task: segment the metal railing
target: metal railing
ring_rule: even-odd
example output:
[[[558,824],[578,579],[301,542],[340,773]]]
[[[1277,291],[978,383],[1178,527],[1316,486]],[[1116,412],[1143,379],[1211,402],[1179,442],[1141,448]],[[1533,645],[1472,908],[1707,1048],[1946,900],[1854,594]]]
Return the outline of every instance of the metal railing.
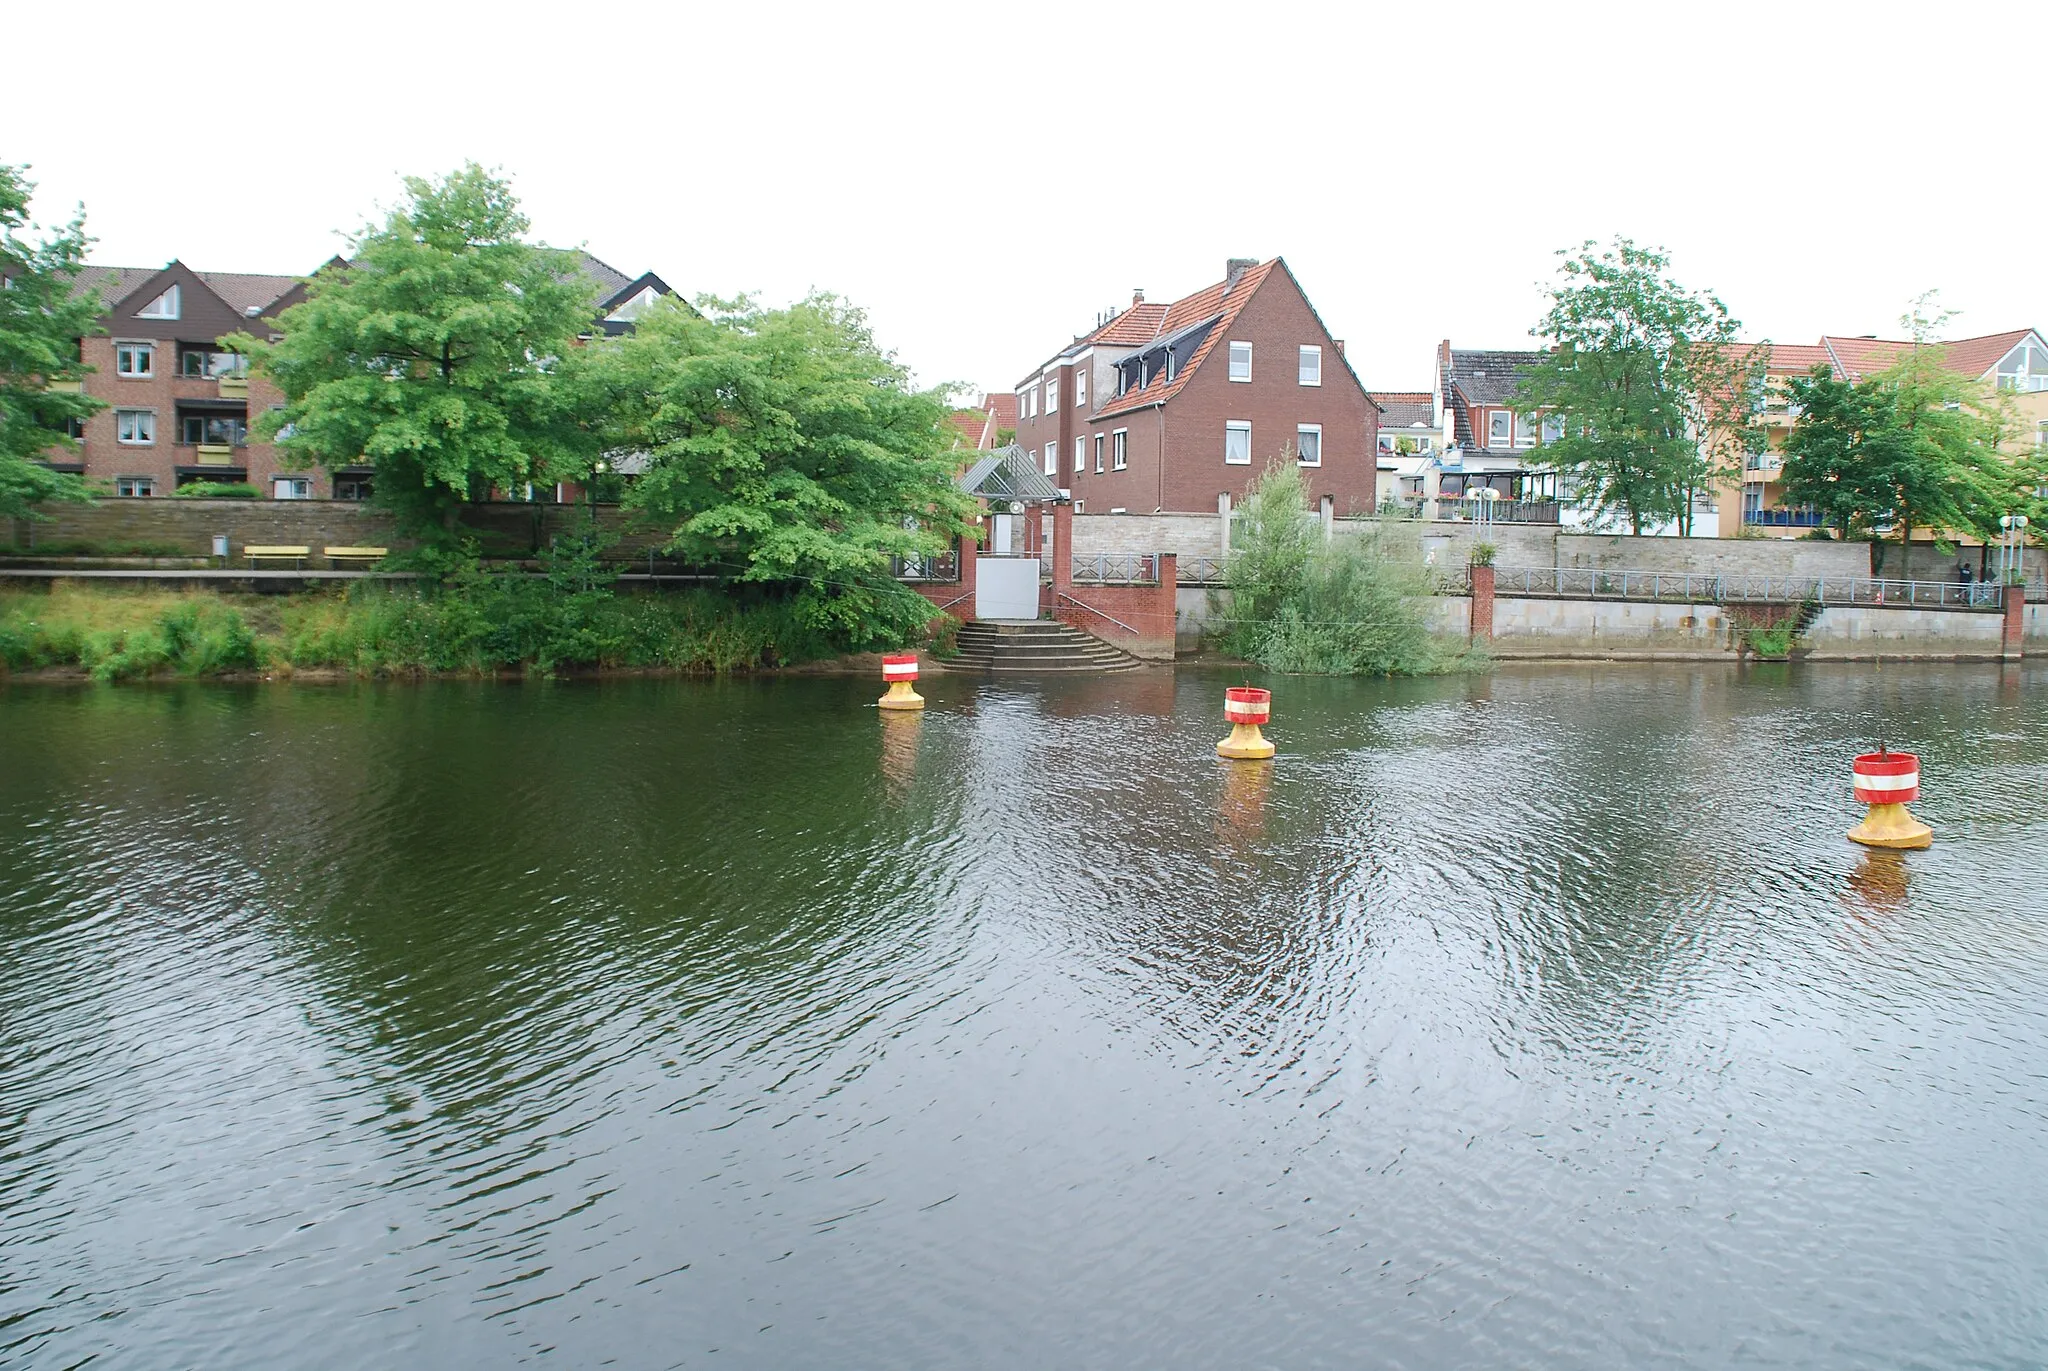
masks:
[[[1158,554],[1105,554],[1095,556],[1074,558],[1072,562],[1072,580],[1074,584],[1156,584],[1159,579]]]
[[[1227,561],[1221,557],[1189,556],[1178,557],[1176,569],[1177,583],[1182,585],[1217,586],[1227,583]]]
[[[1408,497],[1384,501],[1375,512],[1382,516],[1450,522],[1555,525],[1561,523],[1561,502],[1545,500],[1532,501],[1501,499],[1482,501],[1446,494],[1434,500],[1417,497]],[[1482,503],[1487,507],[1483,512],[1478,508]]]
[[[1818,511],[1801,509],[1771,508],[1744,511],[1743,520],[1745,525],[1767,527],[1816,528],[1823,526],[1823,517]]]
[[[1959,583],[1887,578],[1780,577],[1581,568],[1498,568],[1495,574],[1495,594],[1500,596],[1648,600],[1699,603],[1796,603],[1812,601],[1825,605],[1859,605],[1876,607],[1974,609],[1996,608],[2001,602],[2001,586],[1986,582]],[[2026,599],[2048,599],[2048,582],[2026,586]]]
[[[943,553],[918,557],[898,557],[892,559],[892,575],[897,580],[911,582],[956,582],[960,580],[959,556],[957,550],[950,550]]]

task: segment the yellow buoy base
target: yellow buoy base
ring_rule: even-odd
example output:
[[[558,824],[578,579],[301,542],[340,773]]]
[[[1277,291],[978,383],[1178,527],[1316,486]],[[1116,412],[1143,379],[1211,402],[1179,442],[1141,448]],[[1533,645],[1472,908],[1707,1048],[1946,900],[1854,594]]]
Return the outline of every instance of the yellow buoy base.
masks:
[[[888,691],[878,702],[878,707],[887,710],[922,710],[926,703],[924,698],[917,694],[909,680],[898,680],[890,683]]]
[[[1264,739],[1258,724],[1233,724],[1231,736],[1216,743],[1216,751],[1220,757],[1237,760],[1262,760],[1272,758],[1275,754],[1276,749],[1274,744]]]
[[[1903,804],[1870,804],[1865,820],[1847,835],[1850,840],[1869,847],[1891,849],[1915,850],[1930,847],[1932,839],[1932,829],[1917,819]]]

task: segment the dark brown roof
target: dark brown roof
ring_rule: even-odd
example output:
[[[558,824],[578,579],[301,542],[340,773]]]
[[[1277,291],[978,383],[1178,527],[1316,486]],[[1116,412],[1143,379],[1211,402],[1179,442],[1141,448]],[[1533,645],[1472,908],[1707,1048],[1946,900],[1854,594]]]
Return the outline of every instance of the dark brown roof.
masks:
[[[200,279],[237,313],[246,315],[251,308],[264,309],[298,283],[299,277],[263,274],[194,271]],[[72,289],[75,295],[93,287],[99,289],[102,308],[111,310],[144,283],[159,274],[164,268],[140,268],[88,265],[81,269]]]
[[[1505,402],[1518,388],[1523,372],[1541,362],[1548,354],[1544,351],[1470,350],[1450,349],[1447,382],[1455,385],[1468,404],[1493,405]]]

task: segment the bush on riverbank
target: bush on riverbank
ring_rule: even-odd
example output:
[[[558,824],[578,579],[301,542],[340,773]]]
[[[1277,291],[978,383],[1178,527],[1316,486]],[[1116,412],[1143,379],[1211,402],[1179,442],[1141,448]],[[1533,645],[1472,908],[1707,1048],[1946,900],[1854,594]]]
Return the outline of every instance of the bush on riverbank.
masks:
[[[0,661],[12,670],[58,666],[79,667],[102,681],[171,673],[191,676],[257,668],[261,663],[258,641],[246,618],[235,605],[209,593],[88,590],[59,586],[46,593],[9,591],[0,594]]]
[[[707,589],[657,594],[616,594],[605,588],[566,590],[544,578],[478,573],[439,587],[362,583],[348,589],[289,596],[228,595],[202,591],[169,592],[58,583],[45,590],[0,591],[0,661],[13,670],[74,666],[104,681],[174,674],[195,676],[247,670],[338,669],[357,675],[488,674],[509,670],[548,672],[566,668],[635,668],[722,672],[801,663],[916,640],[917,627],[888,643],[850,642],[819,595],[784,596]],[[928,619],[930,611],[921,600],[904,612]]]
[[[1286,465],[1271,467],[1245,501],[1233,530],[1226,576],[1232,593],[1231,614],[1221,640],[1225,650],[1275,671],[1306,674],[1408,675],[1438,672],[1464,665],[1467,655],[1440,645],[1429,634],[1422,605],[1432,586],[1418,546],[1389,531],[1351,535],[1324,542],[1318,523],[1307,514],[1305,486],[1298,470]]]

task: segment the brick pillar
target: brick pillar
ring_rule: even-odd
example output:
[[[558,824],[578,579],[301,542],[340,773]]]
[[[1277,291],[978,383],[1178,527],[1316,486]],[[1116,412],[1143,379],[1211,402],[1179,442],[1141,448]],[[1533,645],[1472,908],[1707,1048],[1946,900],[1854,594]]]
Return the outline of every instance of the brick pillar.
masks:
[[[1159,599],[1155,607],[1155,621],[1163,635],[1163,651],[1169,659],[1174,653],[1177,623],[1177,554],[1172,552],[1158,554],[1157,561],[1159,581],[1158,590]]]
[[[1061,597],[1071,595],[1072,577],[1073,512],[1071,503],[1063,501],[1053,507],[1052,543],[1052,587],[1055,610],[1061,604]]]
[[[1490,565],[1474,565],[1470,567],[1471,591],[1470,614],[1470,637],[1473,644],[1482,646],[1490,642],[1493,635],[1495,592],[1495,568]]]
[[[2003,614],[2001,644],[2001,655],[2004,660],[2020,660],[2023,655],[2023,644],[2025,601],[2025,587],[2008,585],[2003,588]]]
[[[960,575],[958,593],[965,596],[948,611],[963,622],[971,620],[975,615],[976,560],[978,545],[976,534],[972,529],[960,535],[958,552]]]

